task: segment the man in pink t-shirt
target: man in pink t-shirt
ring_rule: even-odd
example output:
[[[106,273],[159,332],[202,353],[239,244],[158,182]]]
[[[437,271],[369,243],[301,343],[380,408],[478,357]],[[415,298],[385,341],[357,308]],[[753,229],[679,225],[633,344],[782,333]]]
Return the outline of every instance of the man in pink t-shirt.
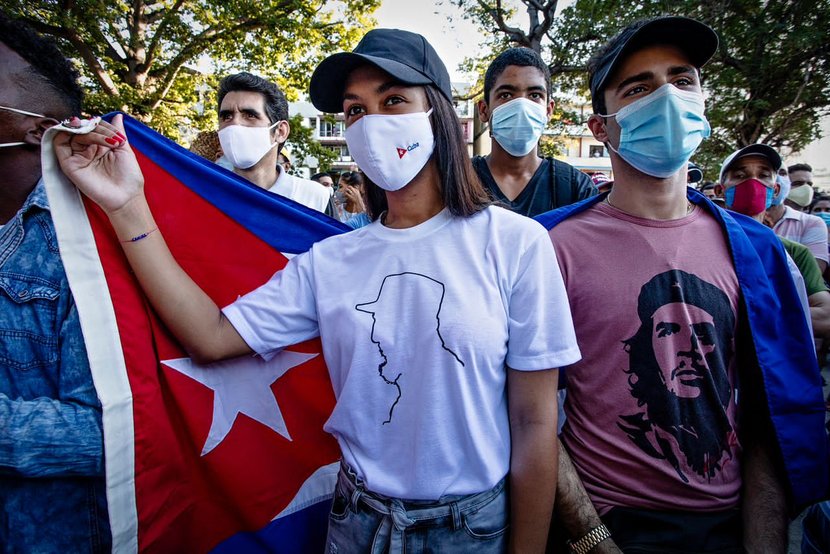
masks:
[[[587,122],[595,138],[609,147],[615,182],[609,194],[537,218],[549,228],[567,291],[583,360],[565,368],[568,394],[564,405],[567,419],[562,431],[555,518],[569,539],[570,552],[778,552],[786,550],[787,505],[784,473],[772,425],[754,341],[764,341],[765,352],[787,351],[786,339],[779,339],[783,325],[773,325],[774,333],[757,333],[758,295],[769,299],[768,289],[782,290],[787,301],[794,291],[782,248],[770,231],[755,221],[730,219],[728,231],[721,211],[686,186],[687,161],[711,130],[705,117],[699,70],[717,50],[718,38],[710,27],[685,17],[662,17],[630,24],[589,61],[589,79],[594,113]],[[806,414],[822,403],[818,369],[814,357],[800,361],[811,389],[800,388]],[[800,352],[812,344],[805,318],[799,310],[789,331]],[[750,234],[773,252],[763,263],[744,233]],[[790,323],[794,304],[763,316]],[[808,420],[810,437],[824,435],[820,414]],[[742,257],[741,280],[733,262],[733,254]],[[800,412],[802,407],[787,396],[788,408]],[[794,377],[800,370],[786,368]]]

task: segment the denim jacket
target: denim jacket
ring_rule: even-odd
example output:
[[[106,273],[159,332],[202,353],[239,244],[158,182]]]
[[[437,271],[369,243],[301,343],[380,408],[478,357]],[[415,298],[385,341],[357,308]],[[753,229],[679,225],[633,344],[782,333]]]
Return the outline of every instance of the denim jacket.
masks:
[[[109,550],[111,541],[105,493],[101,407],[93,384],[78,315],[62,264],[44,187],[41,181],[30,194],[20,211],[0,229],[0,508],[0,552],[100,552]]]

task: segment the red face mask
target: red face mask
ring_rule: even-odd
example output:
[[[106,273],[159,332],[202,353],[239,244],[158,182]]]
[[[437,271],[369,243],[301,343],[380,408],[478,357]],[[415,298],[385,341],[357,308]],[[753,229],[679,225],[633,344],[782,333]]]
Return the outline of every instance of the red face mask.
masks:
[[[727,189],[724,194],[726,205],[732,210],[750,216],[755,216],[764,211],[770,206],[774,192],[772,188],[764,185],[761,181],[754,179],[747,179],[734,187]]]

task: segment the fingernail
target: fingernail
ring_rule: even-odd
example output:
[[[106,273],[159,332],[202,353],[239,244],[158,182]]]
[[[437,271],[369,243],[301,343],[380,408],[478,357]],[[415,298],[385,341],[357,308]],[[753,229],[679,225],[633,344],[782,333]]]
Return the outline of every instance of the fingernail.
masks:
[[[123,141],[125,141],[127,140],[126,136],[119,132],[117,132],[116,135],[119,138]]]
[[[121,143],[119,141],[116,137],[109,137],[104,140],[109,144],[115,146]]]

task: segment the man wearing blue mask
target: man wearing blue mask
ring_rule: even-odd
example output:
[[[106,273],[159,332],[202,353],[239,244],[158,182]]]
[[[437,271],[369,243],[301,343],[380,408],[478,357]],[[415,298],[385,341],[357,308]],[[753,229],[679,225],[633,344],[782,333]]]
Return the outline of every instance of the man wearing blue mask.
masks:
[[[82,94],[76,82],[77,73],[54,45],[18,21],[10,20],[0,11],[0,171],[4,177],[0,193],[0,515],[0,550],[7,552],[110,552],[111,542],[104,474],[104,443],[101,408],[91,374],[77,309],[65,274],[41,173],[41,142],[44,132],[60,120],[80,113]]]
[[[609,148],[615,179],[611,192],[537,217],[549,230],[565,281],[583,360],[564,369],[568,387],[561,444],[556,516],[573,552],[785,552],[788,514],[828,494],[828,449],[819,371],[809,330],[780,242],[767,228],[753,220],[721,210],[687,184],[687,162],[710,130],[705,114],[699,69],[718,51],[718,36],[705,24],[683,17],[664,17],[632,23],[600,49],[588,65],[593,111],[588,123],[595,137]]]
[[[485,75],[484,98],[477,103],[480,120],[490,125],[492,151],[487,157],[473,157],[473,165],[483,183],[495,199],[506,205],[513,211],[531,217],[594,195],[596,190],[590,177],[566,163],[552,158],[540,158],[537,152],[537,145],[552,113],[554,104],[549,95],[550,72],[547,66],[536,52],[527,48],[511,48],[502,53],[490,64]]]

